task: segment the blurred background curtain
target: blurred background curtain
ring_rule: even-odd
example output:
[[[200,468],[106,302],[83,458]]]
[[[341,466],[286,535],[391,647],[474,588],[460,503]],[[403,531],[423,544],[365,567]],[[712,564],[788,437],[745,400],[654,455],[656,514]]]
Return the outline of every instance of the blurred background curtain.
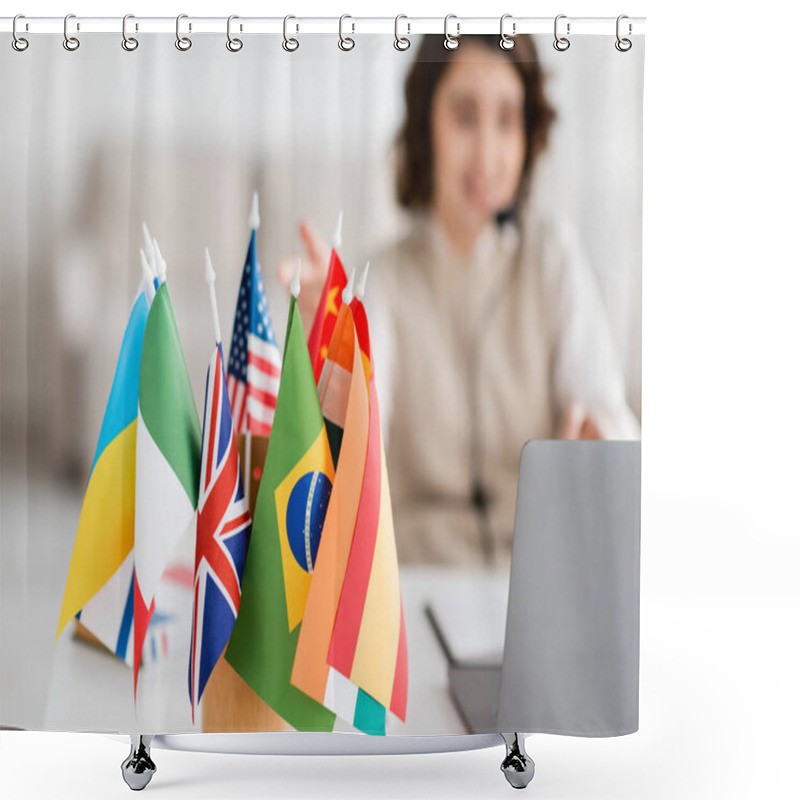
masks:
[[[201,374],[206,356],[206,316],[189,310],[205,300],[201,250],[207,244],[219,265],[218,290],[221,298],[233,294],[243,259],[246,219],[253,190],[259,190],[264,227],[259,247],[277,334],[282,339],[288,297],[274,277],[279,260],[300,249],[296,228],[301,215],[310,219],[325,238],[330,237],[340,208],[345,210],[344,262],[359,260],[399,235],[405,222],[393,199],[392,145],[403,111],[402,83],[415,52],[396,53],[388,36],[361,36],[353,52],[339,53],[333,37],[305,37],[302,58],[285,53],[275,37],[252,37],[238,55],[226,52],[223,36],[203,36],[185,53],[176,51],[173,36],[152,36],[133,54],[121,50],[118,36],[97,34],[75,54],[63,51],[60,36],[36,36],[35,47],[21,55],[10,49],[2,57],[2,192],[0,401],[4,457],[29,446],[51,466],[83,475],[90,462],[117,352],[119,329],[139,280],[139,248],[142,220],[147,220],[167,260],[177,314],[191,374]],[[539,202],[574,223],[603,293],[626,379],[629,406],[639,415],[641,382],[641,145],[640,107],[631,108],[631,99],[641,97],[641,72],[622,59],[600,59],[588,70],[582,60],[610,45],[607,37],[582,37],[580,51],[555,52],[549,37],[541,36],[537,48],[549,74],[548,90],[559,116],[535,186]],[[231,329],[233,308],[221,304],[223,332]]]

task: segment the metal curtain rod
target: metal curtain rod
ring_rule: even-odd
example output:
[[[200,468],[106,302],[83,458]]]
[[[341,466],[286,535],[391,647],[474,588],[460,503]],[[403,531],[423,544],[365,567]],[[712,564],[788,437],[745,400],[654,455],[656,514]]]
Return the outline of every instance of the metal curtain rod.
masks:
[[[559,15],[564,31],[569,23],[569,35],[594,34],[616,35],[617,18],[606,18],[574,17]],[[262,34],[284,35],[285,17],[235,17],[232,29],[237,34],[251,35]],[[339,34],[343,27],[339,17],[319,17],[291,16],[290,33],[303,35],[324,34]],[[358,17],[346,15],[345,32],[349,34],[394,34],[398,23],[395,17]],[[461,17],[450,15],[448,25],[453,34],[460,35],[498,33],[500,29],[500,17]],[[122,33],[122,17],[84,17],[70,15],[70,30],[75,33]],[[553,33],[554,17],[519,17],[505,15],[504,24],[507,31],[514,34]],[[34,17],[20,16],[17,22],[17,31],[19,35],[30,34],[64,33],[65,17]],[[401,15],[399,22],[402,35],[412,37],[416,34],[442,34],[445,30],[445,17],[408,17]],[[182,30],[190,34],[227,34],[229,23],[227,17],[199,17],[187,15],[181,21]],[[127,33],[175,33],[176,17],[142,17],[130,16],[127,21]],[[642,17],[625,17],[625,35],[643,34],[646,20]],[[1,17],[0,31],[10,33],[13,28],[13,17]]]

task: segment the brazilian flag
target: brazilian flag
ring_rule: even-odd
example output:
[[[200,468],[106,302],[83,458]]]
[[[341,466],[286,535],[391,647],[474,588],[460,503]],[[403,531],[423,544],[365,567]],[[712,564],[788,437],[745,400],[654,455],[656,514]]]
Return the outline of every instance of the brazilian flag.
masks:
[[[272,430],[255,507],[248,556],[244,570],[239,614],[227,647],[226,660],[274,711],[298,730],[331,732],[336,715],[290,683],[297,642],[327,506],[333,484],[334,470],[305,337],[295,298],[291,297],[281,377]]]

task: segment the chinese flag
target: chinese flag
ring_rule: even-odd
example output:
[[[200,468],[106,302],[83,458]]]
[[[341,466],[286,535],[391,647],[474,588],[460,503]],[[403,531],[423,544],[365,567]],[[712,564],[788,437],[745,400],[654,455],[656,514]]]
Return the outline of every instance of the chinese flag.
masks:
[[[308,346],[314,373],[314,380],[318,383],[331,339],[342,300],[342,293],[347,284],[347,276],[335,247],[331,252],[328,273],[308,340]]]

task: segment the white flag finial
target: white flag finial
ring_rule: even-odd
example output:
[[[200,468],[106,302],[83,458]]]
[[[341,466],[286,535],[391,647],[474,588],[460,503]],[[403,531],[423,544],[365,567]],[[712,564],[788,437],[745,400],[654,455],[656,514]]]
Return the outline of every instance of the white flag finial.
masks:
[[[300,281],[301,261],[298,257],[296,269],[293,277],[290,290],[293,297],[298,298],[300,291]]]
[[[154,277],[144,249],[140,247],[140,257],[141,261],[142,277],[145,295],[148,306],[151,305],[155,296]]]
[[[208,246],[205,249],[205,280],[209,285],[213,285],[215,281],[215,274],[212,263]]]
[[[144,250],[146,258],[151,265],[153,264],[155,253],[153,244],[153,240],[148,227],[146,221],[142,221],[142,226],[145,245]]]
[[[206,246],[205,251],[205,279],[208,286],[210,295],[215,338],[217,344],[221,344],[221,333],[215,289],[215,274],[208,248]]]
[[[370,265],[370,261],[367,261],[361,273],[359,280],[355,289],[355,296],[360,300],[364,300],[366,283]]]
[[[166,270],[167,264],[160,250],[157,240],[153,237],[153,243],[155,255],[155,259],[154,268],[157,276],[162,283],[166,281]]]
[[[249,220],[250,229],[258,229],[260,225],[259,206],[258,193],[256,190],[253,195]]]
[[[353,298],[355,273],[355,267],[352,267],[348,275],[348,281],[342,295],[342,302],[349,305]]]
[[[338,217],[336,226],[332,241],[332,248],[337,250],[337,251],[341,249],[342,242],[343,210],[340,210]]]

